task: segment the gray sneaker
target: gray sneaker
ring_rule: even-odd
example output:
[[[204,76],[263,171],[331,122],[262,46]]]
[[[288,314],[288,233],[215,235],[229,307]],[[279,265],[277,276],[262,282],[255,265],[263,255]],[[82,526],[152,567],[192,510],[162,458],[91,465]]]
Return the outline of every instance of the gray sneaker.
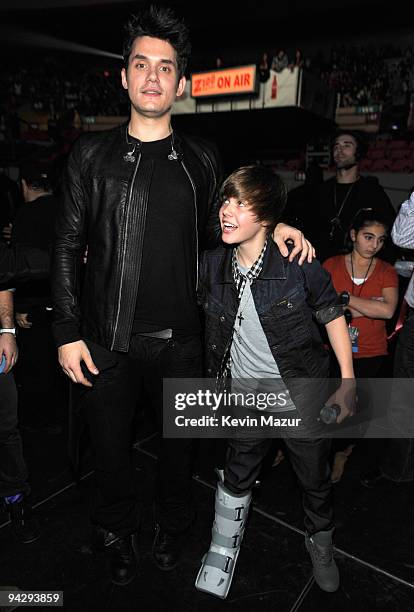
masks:
[[[316,582],[323,591],[330,592],[335,592],[339,587],[339,571],[333,556],[333,548],[332,539],[333,529],[326,531],[321,531],[305,538],[305,544],[312,561],[313,569],[313,574]]]

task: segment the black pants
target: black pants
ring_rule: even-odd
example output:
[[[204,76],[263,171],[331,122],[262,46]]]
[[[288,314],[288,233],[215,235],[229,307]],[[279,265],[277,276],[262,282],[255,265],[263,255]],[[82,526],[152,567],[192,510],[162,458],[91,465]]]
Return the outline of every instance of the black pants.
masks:
[[[87,341],[93,358],[101,373],[94,379],[93,389],[81,389],[81,405],[89,424],[96,460],[96,474],[98,489],[98,500],[92,516],[92,522],[121,535],[126,535],[135,531],[137,527],[139,504],[143,496],[137,496],[134,487],[134,471],[131,454],[132,428],[137,398],[145,391],[160,427],[162,422],[163,396],[163,378],[189,378],[202,376],[202,351],[200,337],[194,337],[184,341],[158,339],[134,335],[128,354],[112,352]],[[189,439],[163,439],[159,456],[155,506],[155,518],[165,531],[175,534],[185,531],[190,525],[194,517],[191,495],[192,459],[193,441]]]
[[[63,419],[62,410],[67,381],[58,364],[57,353],[52,333],[52,312],[40,306],[32,309],[29,313],[29,318],[32,324],[31,328],[19,328],[18,333],[19,358],[14,369],[15,378],[18,390],[19,408],[19,421],[22,425],[26,425],[34,427],[61,424]]]
[[[329,459],[331,440],[326,438],[303,439],[295,438],[284,438],[292,466],[297,476],[302,493],[302,500],[305,517],[305,529],[310,534],[331,529],[333,525],[333,510],[331,494],[332,488],[330,477]],[[226,464],[224,472],[224,486],[231,492],[237,495],[245,493],[252,488],[259,474],[263,460],[269,450],[272,443],[271,439],[261,440],[247,439],[229,439]]]
[[[391,397],[389,412],[389,422],[392,430],[403,435],[406,430],[413,432],[413,415],[412,380],[414,376],[414,309],[411,308],[408,318],[405,323],[399,337],[394,358],[394,378],[407,379],[407,384],[399,380],[393,389]],[[379,468],[387,478],[397,482],[414,481],[414,440],[411,436],[389,439]],[[408,429],[407,424],[411,425]]]
[[[27,471],[25,462],[23,456],[21,437],[17,426],[17,394],[14,380],[12,372],[7,374],[0,374],[0,498],[28,492],[29,488],[27,481]]]

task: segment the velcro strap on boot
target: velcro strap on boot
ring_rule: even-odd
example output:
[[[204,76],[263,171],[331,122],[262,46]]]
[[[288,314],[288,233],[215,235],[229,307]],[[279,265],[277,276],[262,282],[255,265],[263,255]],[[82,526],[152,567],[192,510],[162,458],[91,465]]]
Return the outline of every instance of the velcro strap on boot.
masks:
[[[243,529],[238,533],[233,536],[226,536],[219,533],[213,528],[212,531],[212,543],[221,546],[234,549],[240,546],[244,531]]]
[[[230,573],[234,562],[233,558],[229,556],[210,551],[209,551],[203,560],[203,565],[213,567],[219,569],[225,573]]]
[[[224,518],[234,521],[242,521],[244,517],[245,506],[241,506],[234,508],[229,508],[221,504],[216,504],[215,510],[218,515]]]
[[[104,547],[108,547],[119,541],[120,537],[117,535],[111,532],[106,532],[105,536],[104,537],[104,543],[103,541]]]

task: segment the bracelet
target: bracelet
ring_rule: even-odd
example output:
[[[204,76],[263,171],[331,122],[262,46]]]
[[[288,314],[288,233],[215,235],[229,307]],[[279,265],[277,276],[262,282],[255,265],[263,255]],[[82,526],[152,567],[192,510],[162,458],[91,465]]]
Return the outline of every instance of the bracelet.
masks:
[[[0,328],[0,334],[7,333],[13,334],[15,337],[16,333],[16,329],[14,328]]]
[[[338,295],[339,304],[343,306],[348,306],[349,304],[351,295],[350,295],[349,291],[343,291]]]

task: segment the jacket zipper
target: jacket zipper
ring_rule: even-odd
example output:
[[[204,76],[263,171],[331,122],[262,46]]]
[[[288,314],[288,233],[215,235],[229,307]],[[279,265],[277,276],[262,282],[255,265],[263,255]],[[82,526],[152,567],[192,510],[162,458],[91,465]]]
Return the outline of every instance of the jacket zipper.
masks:
[[[224,380],[224,366],[227,366],[231,358],[231,347],[234,337],[234,328],[237,312],[239,305],[238,301],[237,308],[233,322],[231,335],[227,341],[220,363],[217,373],[216,378],[216,387],[219,383],[219,382]],[[228,356],[226,360],[227,353]]]
[[[230,353],[229,353],[233,339],[233,332],[231,336],[226,344],[220,364],[217,372],[216,379],[216,389],[218,384],[224,380],[225,376],[225,365],[226,367],[230,359]]]
[[[117,311],[113,334],[111,348],[111,350],[114,350],[115,339],[116,335],[117,329],[120,313],[122,290],[123,282],[123,275],[125,262],[126,252],[126,237],[128,232],[128,228],[129,210],[131,202],[131,196],[138,168],[140,163],[141,157],[141,152],[139,154],[128,193],[126,216],[126,220],[124,236],[123,247],[121,270],[121,276],[118,297]]]
[[[191,183],[194,195],[194,201],[195,223],[196,247],[196,292],[198,291],[199,275],[199,251],[198,228],[198,221],[197,202],[197,198],[195,186],[193,181],[183,161],[180,162]]]

